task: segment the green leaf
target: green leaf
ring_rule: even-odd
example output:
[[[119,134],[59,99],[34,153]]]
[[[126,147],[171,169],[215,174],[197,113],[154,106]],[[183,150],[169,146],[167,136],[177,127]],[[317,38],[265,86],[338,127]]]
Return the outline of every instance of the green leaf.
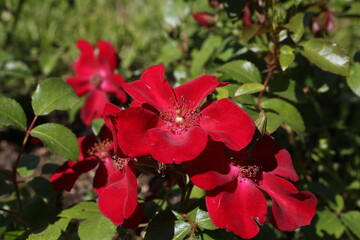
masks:
[[[224,98],[228,98],[230,93],[229,94],[229,89],[226,87],[220,87],[222,88],[217,88],[216,91],[217,93],[216,98],[219,100]]]
[[[359,238],[360,238],[360,211],[350,211],[341,215],[341,219],[344,224]]]
[[[199,208],[198,208],[196,213],[195,222],[199,225],[197,226],[204,228],[204,229],[213,230],[218,228],[214,226],[209,216],[208,212],[204,211]]]
[[[105,123],[105,122],[103,118],[98,118],[100,119],[94,119],[91,124],[91,128],[94,135],[97,136],[100,132],[102,128]]]
[[[282,97],[295,102],[302,100],[305,96],[305,95],[302,89],[299,84],[297,84],[295,80],[286,78],[287,77],[282,77],[284,78],[279,78],[275,80],[270,82],[268,90],[271,93]]]
[[[349,72],[350,64],[350,59],[345,50],[336,43],[328,40],[316,38],[317,39],[311,39],[299,45],[303,47],[301,54],[307,58],[311,62],[323,70],[327,71],[344,76],[348,76]]]
[[[104,216],[99,212],[81,222],[78,229],[78,234],[81,240],[110,240],[113,238],[116,233],[117,226],[112,223],[109,219]]]
[[[219,67],[217,70],[223,73],[225,73],[231,78],[241,83],[261,83],[262,77],[261,79],[261,74],[257,67],[255,65],[248,61],[244,60],[236,60],[227,63]]]
[[[291,18],[288,24],[285,25],[286,28],[293,32],[291,35],[292,40],[296,43],[301,39],[304,33],[304,13],[298,13]]]
[[[264,85],[259,83],[247,83],[243,84],[237,89],[235,93],[235,97],[237,97],[241,95],[247,94],[251,94],[259,92],[263,90],[264,89]]]
[[[267,111],[269,112],[266,112],[267,121],[266,129],[270,134],[277,130],[281,123],[281,118],[277,113],[271,112]]]
[[[97,203],[93,202],[81,202],[76,205],[68,209],[63,210],[58,216],[67,218],[76,219],[85,219],[90,218],[99,212],[98,208]]]
[[[257,24],[250,24],[252,25],[248,25],[244,26],[241,32],[241,40],[244,40],[242,41],[247,42],[257,34],[261,28],[261,25]]]
[[[79,149],[77,139],[72,131],[66,127],[59,124],[51,123],[46,123],[41,125],[40,125],[31,130],[30,135],[38,138],[43,141],[44,145],[52,152],[66,159],[76,161],[79,155]]]
[[[3,72],[6,76],[8,76],[20,78],[27,78],[28,81],[28,78],[32,77],[32,73],[30,67],[26,64],[24,62],[18,61],[8,61],[4,67]]]
[[[74,104],[74,105],[68,112],[68,119],[69,123],[73,123],[76,119],[77,114],[82,107],[85,102],[86,98],[86,96],[81,96],[83,97],[79,98],[79,102],[78,100],[76,104]]]
[[[198,199],[203,197],[204,195],[205,197],[206,191],[194,185],[191,192],[190,197],[190,199],[195,198],[197,198]]]
[[[172,239],[174,235],[174,230],[176,218],[170,210],[166,210],[158,213],[149,224],[146,232],[144,240],[149,240],[168,239]]]
[[[49,114],[55,110],[67,110],[72,108],[76,104],[79,99],[78,97],[70,85],[69,85],[61,79],[55,78],[49,78],[40,83],[37,87],[35,91],[32,96],[32,105],[35,115],[45,115]]]
[[[174,233],[173,240],[181,240],[185,238],[191,231],[192,226],[191,225],[191,224],[185,221],[179,220],[177,221],[175,221]]]
[[[279,60],[282,70],[285,71],[293,62],[295,58],[295,56],[293,52],[293,48],[287,45],[283,45],[280,49],[280,53]]]
[[[180,48],[177,46],[177,42],[173,41],[169,42],[162,47],[160,52],[155,62],[157,64],[162,64],[166,66],[174,61],[178,60],[182,56],[182,52]]]
[[[27,119],[24,111],[20,104],[14,100],[6,97],[0,96],[0,126],[12,126],[20,130],[25,131],[27,130]]]
[[[335,202],[329,202],[329,206],[330,208],[338,213],[342,212],[342,211],[344,208],[344,203],[345,205],[343,197],[339,194],[336,194],[334,198]]]
[[[323,231],[338,238],[342,235],[345,229],[342,223],[335,213],[333,213],[328,210],[324,210],[322,211],[318,211],[317,216],[318,214],[318,220],[315,225],[316,231],[318,236],[324,236],[324,235]]]
[[[273,99],[268,99],[262,102],[261,105],[264,108],[273,110],[277,112],[280,116],[283,122],[287,123],[294,130],[298,133],[301,133],[305,131],[305,125],[303,120],[302,117],[297,109],[291,104],[285,101],[280,99],[275,98]]]
[[[358,96],[360,97],[360,64],[359,62],[355,62],[351,67],[350,69],[350,73],[348,77],[347,78],[347,82],[352,91]]]
[[[24,238],[24,234],[26,231],[24,230],[20,230],[16,231],[9,231],[5,232],[2,239],[5,240],[17,240],[22,239],[23,236]]]
[[[59,59],[63,53],[63,49],[61,49],[57,51],[48,52],[44,54],[41,54],[40,57],[39,64],[40,62],[41,69],[44,75],[47,76],[53,71],[56,66],[57,62],[58,64]]]
[[[37,167],[40,161],[40,159],[38,156],[34,155],[25,155],[20,158],[19,165],[17,169],[18,174],[23,177],[28,177],[32,175],[34,171]]]
[[[66,229],[71,219],[62,218],[56,222],[55,223],[48,226],[43,232],[34,234],[30,234],[27,240],[57,240]]]
[[[261,109],[261,110],[256,120],[255,119],[255,124],[261,136],[263,136],[265,134],[266,130],[267,122],[267,118],[265,113],[263,109]]]
[[[192,60],[190,72],[193,77],[197,77],[202,74],[203,70],[203,68],[206,63],[211,57],[216,49],[220,46],[222,42],[222,38],[218,36],[211,36],[206,39],[201,48],[199,52],[193,52],[193,60]]]
[[[35,192],[37,196],[39,196],[44,197],[48,199],[52,199],[54,196],[54,192],[53,187],[50,181],[47,179],[43,177],[36,177],[29,181],[28,184]]]

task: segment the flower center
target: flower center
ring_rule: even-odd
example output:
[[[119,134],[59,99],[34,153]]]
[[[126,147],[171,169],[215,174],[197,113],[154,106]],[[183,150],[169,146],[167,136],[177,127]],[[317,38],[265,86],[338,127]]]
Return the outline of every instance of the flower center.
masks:
[[[95,72],[97,73],[92,74],[90,78],[90,80],[91,84],[97,87],[99,87],[103,79],[100,73],[99,72]]]
[[[235,157],[232,162],[233,165],[237,167],[238,171],[238,178],[245,178],[250,179],[256,183],[257,183],[262,180],[262,167],[257,161],[254,153],[250,153],[246,152],[244,153],[238,153]]]
[[[200,111],[194,107],[194,104],[190,101],[185,100],[182,96],[181,102],[175,102],[170,106],[166,108],[161,110],[160,116],[164,125],[167,130],[175,134],[180,134],[187,131],[191,127],[195,126],[199,126],[199,121]]]
[[[99,143],[95,143],[93,147],[88,150],[87,152],[90,156],[94,156],[100,158],[98,159],[103,159],[107,157],[109,157],[110,152],[112,148],[111,146],[113,142],[108,139],[105,140]]]
[[[116,156],[118,155],[113,155],[112,158],[114,167],[119,170],[123,170],[124,168],[128,163],[128,162],[132,160],[132,158],[128,157],[123,158]]]

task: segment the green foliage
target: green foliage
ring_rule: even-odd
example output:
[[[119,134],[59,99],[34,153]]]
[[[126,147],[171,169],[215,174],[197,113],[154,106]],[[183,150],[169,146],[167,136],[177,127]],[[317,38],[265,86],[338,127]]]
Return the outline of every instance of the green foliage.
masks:
[[[355,234],[357,238],[360,238],[360,212],[358,211],[350,211],[341,215],[341,219],[345,225],[346,226]]]
[[[62,218],[55,222],[55,223],[48,226],[45,231],[35,234],[30,234],[30,236],[26,239],[31,240],[54,240],[59,239],[59,238],[61,235],[66,229],[71,219]]]
[[[360,63],[357,62],[353,64],[350,69],[350,73],[348,77],[347,78],[347,82],[352,91],[357,95],[360,96]]]
[[[211,57],[215,50],[220,46],[221,42],[222,39],[218,36],[209,36],[203,44],[200,50],[192,52],[193,58],[190,71],[191,72],[191,76],[196,77],[197,77],[203,73],[203,68],[206,63]]]
[[[38,156],[34,155],[25,155],[20,158],[19,166],[17,169],[18,174],[23,177],[28,177],[32,175],[37,167],[40,161],[40,159]]]
[[[49,150],[58,155],[66,159],[76,161],[79,154],[79,150],[77,141],[76,137],[72,131],[66,127],[62,125],[53,123],[46,123],[38,126],[34,128],[30,131],[31,136],[38,138],[43,141],[45,145]]]
[[[336,43],[323,39],[311,39],[299,45],[303,48],[301,52],[303,56],[304,56],[311,62],[320,68],[326,71],[345,76],[349,75],[350,59],[345,50]]]
[[[293,129],[297,132],[302,134],[305,130],[305,125],[303,120],[302,117],[297,109],[291,104],[285,101],[280,99],[272,98],[273,99],[268,99],[264,100],[261,104],[263,108],[268,109],[270,109],[278,113],[281,118],[282,122],[286,123]]]
[[[85,240],[99,240],[97,239],[106,240],[111,240],[115,234],[117,226],[115,225],[107,218],[99,212],[95,214],[81,222],[78,232],[80,239]]]
[[[84,102],[86,96],[80,100],[64,79],[74,75],[71,64],[78,56],[75,40],[84,39],[95,45],[99,39],[110,41],[116,47],[120,59],[117,71],[129,81],[139,79],[139,74],[150,65],[164,64],[167,70],[167,78],[175,86],[204,74],[213,74],[229,85],[216,89],[209,99],[229,98],[244,109],[255,121],[261,135],[266,131],[273,135],[277,142],[289,151],[300,179],[296,186],[316,193],[318,200],[317,213],[311,224],[292,233],[282,233],[267,224],[260,226],[260,234],[254,239],[360,239],[359,199],[360,135],[359,121],[360,71],[358,47],[360,43],[359,18],[360,2],[333,0],[323,2],[307,0],[271,1],[247,1],[251,6],[245,6],[246,1],[136,0],[132,1],[118,0],[35,1],[5,0],[0,3],[0,127],[1,143],[17,144],[13,149],[22,149],[16,171],[23,211],[17,198],[11,168],[17,161],[17,153],[6,157],[0,173],[0,239],[44,239],[73,238],[88,239],[111,239],[117,234],[119,238],[130,239],[131,230],[119,229],[100,213],[95,202],[82,202],[63,211],[61,204],[63,194],[54,192],[47,176],[57,168],[54,157],[46,153],[41,159],[35,155],[47,149],[65,159],[77,160],[79,151],[75,133],[80,137],[91,131],[78,122],[78,113]],[[140,235],[146,239],[238,239],[233,233],[217,228],[212,224],[203,202],[205,191],[195,187],[187,200],[186,210],[179,208],[180,188],[174,187],[166,193],[160,191],[150,193],[158,198],[147,202],[143,192],[139,195],[150,223]],[[213,27],[207,28],[195,22],[191,14],[198,12],[214,13]],[[45,146],[30,144],[26,134],[24,146],[20,144],[33,114],[41,115],[27,133],[42,140]],[[101,118],[92,123],[91,130],[97,136],[104,123]],[[86,199],[97,200],[90,187],[85,192]],[[221,2],[219,6],[210,6],[208,2]],[[334,28],[327,22],[334,18]],[[158,184],[149,182],[150,190]],[[9,209],[17,212],[13,214],[3,211]],[[62,109],[69,112],[54,112]],[[247,13],[249,22],[244,21]],[[31,105],[29,98],[33,92]]]
[[[227,74],[227,78],[235,80],[241,83],[260,83],[262,78],[260,73],[258,69],[255,65],[248,61],[244,60],[235,60],[237,61],[232,61],[225,64],[219,67],[217,70],[223,73]]]
[[[243,84],[237,89],[235,93],[235,97],[237,97],[244,94],[251,94],[259,92],[263,90],[264,89],[264,85],[259,83],[246,83],[244,84]]]
[[[305,30],[304,25],[304,13],[299,13],[293,16],[292,16],[288,24],[287,24],[284,26],[292,32],[291,37],[294,42],[299,42],[303,35]]]
[[[115,234],[117,228],[109,219],[105,217],[100,213],[96,203],[92,202],[81,202],[73,207],[65,210],[59,214],[59,216],[74,219],[85,219],[79,226],[79,235],[80,239],[111,239]]]
[[[46,80],[39,84],[32,96],[32,105],[35,114],[40,115],[45,115],[49,114],[55,110],[67,110],[74,106],[78,100],[77,96],[73,89],[66,83],[61,79],[51,78]]]
[[[295,58],[294,49],[287,45],[283,45],[280,49],[280,51],[279,62],[282,69],[284,71],[293,63]]]
[[[25,114],[24,111],[19,103],[12,99],[1,96],[0,97],[0,126],[12,126],[20,130],[25,131],[26,131],[27,127],[27,119]]]
[[[144,240],[161,239],[172,239],[174,236],[174,232],[175,222],[176,218],[170,210],[166,210],[157,214],[152,220],[149,224],[148,229],[146,232]]]

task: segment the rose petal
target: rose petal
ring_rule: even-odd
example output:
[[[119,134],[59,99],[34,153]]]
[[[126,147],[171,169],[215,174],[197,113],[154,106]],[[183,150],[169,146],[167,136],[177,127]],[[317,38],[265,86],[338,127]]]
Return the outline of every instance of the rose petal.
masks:
[[[94,145],[98,143],[98,142],[95,136],[92,134],[93,135],[85,136],[81,137],[76,140],[78,140],[78,144],[80,151],[79,161],[84,160],[89,157],[90,157],[89,152]]]
[[[106,103],[110,102],[109,98],[108,97],[105,92],[99,90],[95,90],[88,96],[81,110],[80,115],[81,118],[84,123],[84,124],[89,125],[91,124],[92,120],[102,117],[103,110]]]
[[[97,46],[99,50],[98,60],[105,68],[106,69],[111,72],[115,69],[118,63],[118,56],[116,52],[116,50],[112,45],[112,44],[106,41],[104,41],[100,40],[99,42],[98,40]]]
[[[259,186],[259,188],[266,192],[272,199],[272,215],[270,220],[273,225],[278,229],[282,231],[292,231],[301,226],[308,225],[311,221],[316,211],[316,205],[317,201],[315,196],[311,192],[305,191],[298,191],[294,185],[282,178],[267,173],[263,173],[263,180]]]
[[[149,111],[142,108],[130,108],[120,112],[109,115],[106,117],[110,120],[114,130],[115,131],[114,138],[116,138],[119,146],[127,156],[136,157],[150,154],[150,142],[147,136],[146,131],[156,126],[158,121],[158,116],[154,113]]]
[[[77,46],[81,53],[78,59],[73,63],[73,67],[76,74],[78,76],[90,78],[92,74],[99,71],[100,70],[100,66],[94,54],[94,49],[92,45],[86,41],[84,40],[80,40],[78,41],[77,42]]]
[[[198,187],[205,190],[210,190],[230,182],[237,178],[238,174],[237,168],[233,167],[230,162],[231,161],[225,152],[225,146],[221,143],[213,141],[209,141],[204,151],[197,157],[193,160],[186,163],[186,168],[190,177],[191,181]]]
[[[143,209],[141,205],[139,204],[138,204],[133,214],[123,222],[122,227],[126,229],[134,229],[138,228],[139,224],[146,222],[146,219],[143,214]]]
[[[207,13],[193,13],[192,15],[197,22],[204,26],[208,28],[210,28],[214,25],[215,17],[214,15]]]
[[[119,181],[125,177],[125,176],[124,172],[119,170],[120,169],[115,168],[113,162],[111,158],[105,158],[99,165],[99,166],[95,174],[95,176],[93,180],[93,186],[94,192],[98,195],[100,195],[105,188],[113,183],[117,181]]]
[[[72,167],[75,163],[76,162],[67,161],[54,172],[50,178],[50,182],[52,183],[53,187],[56,191],[67,190],[65,191],[70,191],[75,183],[77,179],[80,175],[74,171]]]
[[[66,80],[66,81],[74,90],[78,96],[82,96],[93,89],[95,87],[90,83],[89,78],[85,77],[68,77]]]
[[[200,127],[207,131],[210,135],[213,140],[222,142],[229,148],[233,150],[238,151],[242,149],[248,145],[252,139],[255,130],[255,126],[254,122],[248,114],[234,103],[228,99],[221,99],[211,104],[203,110],[200,120]]]
[[[119,74],[114,74],[109,72],[109,76],[104,79],[101,84],[101,89],[104,90],[104,91],[112,94],[123,103],[126,102],[127,98],[125,91],[121,87],[123,83],[125,83],[126,80]]]
[[[165,66],[159,65],[149,67],[141,76],[139,80],[129,83],[123,84],[123,89],[137,101],[142,104],[146,103],[151,105],[160,111],[164,107],[171,105],[172,101],[175,102],[175,97],[173,91],[168,82],[164,77],[165,71]]]
[[[263,167],[263,170],[269,173],[274,174],[291,179],[293,181],[298,181],[298,177],[293,166],[291,157],[287,150],[280,148],[272,138],[270,135],[266,134],[258,141],[253,151],[255,152],[257,161],[260,162]]]
[[[97,166],[98,162],[93,160],[85,160],[76,162],[71,161],[67,161],[54,172],[50,178],[50,181],[56,191],[67,190],[65,191],[70,191],[74,185],[76,181],[81,174],[89,171]]]
[[[183,98],[185,101],[190,102],[193,104],[194,108],[196,108],[200,105],[201,101],[205,99],[211,92],[215,90],[219,85],[220,84],[215,76],[208,75],[204,75],[202,76],[197,78],[193,80],[179,86],[174,89],[175,94],[178,102],[181,102]]]
[[[185,161],[189,161],[193,159],[199,155],[205,147],[207,143],[208,139],[207,135],[200,127],[194,127],[181,134],[174,134],[170,132],[164,131],[158,128],[151,129],[147,132],[151,143],[151,155],[157,160],[164,163],[175,163],[179,164]]]
[[[128,188],[125,177],[122,181],[118,181],[106,187],[101,193],[98,199],[98,206],[101,213],[112,221],[115,225],[121,225],[124,221],[124,208],[126,208],[126,201],[128,192]]]
[[[121,225],[124,221],[126,219],[132,216],[136,209],[138,205],[137,196],[137,186],[136,177],[133,172],[134,168],[130,165],[127,165],[124,170],[125,172],[125,177],[120,180],[113,183],[108,186],[103,190],[99,196],[98,201],[98,206],[103,215],[109,218],[113,223],[117,225]]]
[[[257,235],[259,228],[257,223],[261,224],[265,223],[267,210],[266,200],[262,194],[253,184],[251,180],[239,178],[238,180],[235,180],[230,183],[225,185],[221,188],[207,192],[205,199],[210,218],[215,226],[226,229],[227,231],[231,231],[243,238],[251,238]]]

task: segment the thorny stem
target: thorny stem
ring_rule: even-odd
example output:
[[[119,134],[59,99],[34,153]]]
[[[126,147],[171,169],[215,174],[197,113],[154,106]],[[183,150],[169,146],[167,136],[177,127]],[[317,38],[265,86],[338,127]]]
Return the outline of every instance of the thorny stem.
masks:
[[[195,235],[195,231],[198,224],[198,223],[195,222],[185,214],[183,214],[183,216],[191,225],[191,230],[190,239],[192,239],[196,236],[193,235]]]
[[[13,167],[12,172],[12,180],[14,187],[16,195],[16,196],[19,206],[21,217],[23,214],[23,207],[20,194],[19,187],[17,179],[17,169],[19,165],[20,159],[23,152],[31,131],[38,117],[38,115],[35,115],[26,133],[21,146],[20,150],[18,154],[17,159]]]
[[[278,58],[277,60],[278,54],[278,32],[276,28],[275,30],[273,25],[273,29],[269,38],[270,38],[270,43],[274,44],[273,45],[270,50],[269,55],[270,59],[268,60],[267,69],[267,75],[264,81],[263,86],[264,84],[264,88],[259,94],[258,99],[256,107],[260,110],[261,109],[260,102],[261,104],[261,99],[268,85],[273,74],[277,67],[278,63]],[[268,2],[268,4],[270,4],[265,6],[269,9],[266,11],[266,13],[270,19],[271,17],[271,22],[274,22],[273,13],[273,12],[275,1]]]
[[[263,86],[264,84],[264,88],[259,94],[258,99],[256,107],[260,110],[261,106],[260,107],[261,103],[260,105],[261,101],[261,99],[264,93],[265,92],[270,80],[273,73],[276,68],[276,65],[271,64],[267,66],[269,67],[268,68],[267,75],[264,81]]]

